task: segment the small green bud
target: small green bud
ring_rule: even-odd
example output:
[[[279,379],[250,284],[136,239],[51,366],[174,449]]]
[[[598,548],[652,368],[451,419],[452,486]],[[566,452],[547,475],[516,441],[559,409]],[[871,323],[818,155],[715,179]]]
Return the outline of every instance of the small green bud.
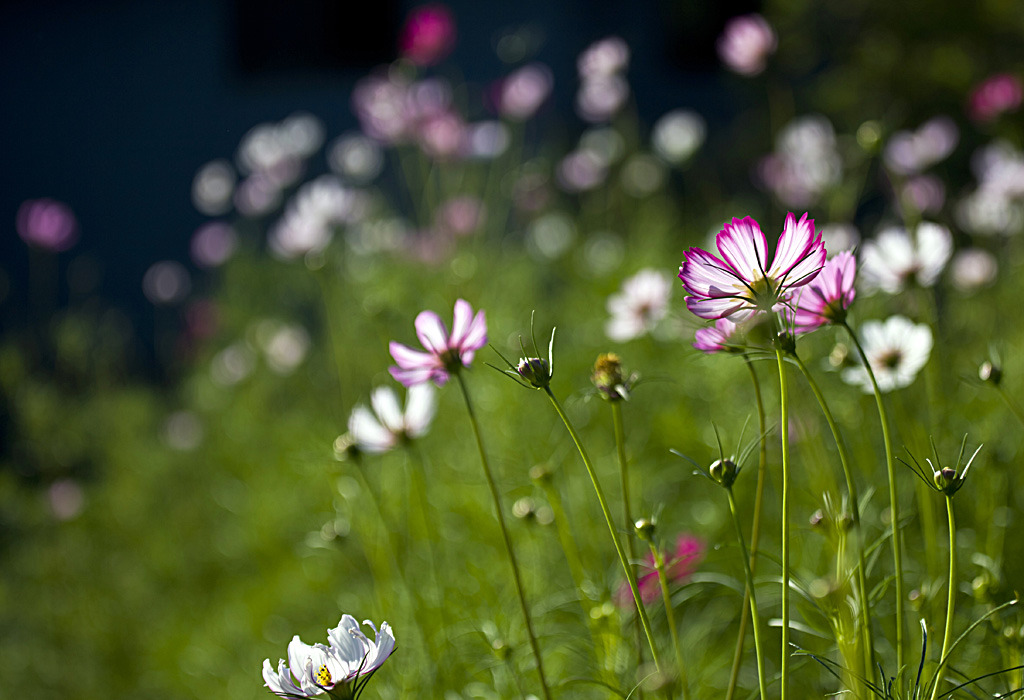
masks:
[[[635,522],[634,527],[639,538],[644,541],[652,543],[656,527],[654,522],[647,518],[641,518]]]
[[[714,481],[726,488],[730,488],[733,484],[738,474],[739,470],[737,466],[732,460],[728,459],[722,460],[720,459],[711,464],[709,468],[709,474]]]
[[[774,346],[786,354],[791,354],[795,353],[796,347],[796,342],[795,335],[786,330],[777,333],[774,343]]]
[[[591,378],[592,382],[604,399],[612,401],[624,400],[629,398],[629,388],[628,383],[624,376],[621,361],[618,355],[613,353],[600,354],[596,361]]]
[[[986,361],[979,366],[979,378],[984,382],[992,384],[994,386],[999,386],[1002,378],[1002,372],[1001,368],[995,365],[991,361]]]
[[[551,373],[549,365],[547,361],[541,358],[521,358],[515,370],[521,378],[531,386],[538,389],[542,389],[549,386],[551,378]]]

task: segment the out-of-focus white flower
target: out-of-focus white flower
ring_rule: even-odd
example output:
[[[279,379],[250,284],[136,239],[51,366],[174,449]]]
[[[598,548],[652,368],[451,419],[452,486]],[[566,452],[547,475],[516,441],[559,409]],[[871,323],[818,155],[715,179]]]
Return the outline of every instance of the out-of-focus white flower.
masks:
[[[1024,154],[1007,141],[999,140],[979,150],[972,156],[972,168],[979,182],[979,188],[993,194],[1009,198],[1024,197]]]
[[[811,115],[795,119],[784,127],[778,136],[775,152],[761,161],[758,172],[762,184],[773,192],[787,206],[802,208],[814,203],[823,192],[840,182],[842,171],[842,162],[836,147],[835,133],[829,121],[820,115]]]
[[[332,145],[328,153],[328,162],[331,169],[355,184],[364,184],[372,181],[381,172],[383,165],[383,157],[380,148],[375,141],[360,133],[351,133],[339,137]]]
[[[281,201],[281,189],[268,178],[260,173],[254,173],[240,182],[235,191],[234,199],[235,207],[243,216],[256,217],[267,214],[277,208]]]
[[[895,294],[903,290],[907,283],[913,281],[923,287],[933,286],[952,254],[952,237],[948,229],[935,223],[923,222],[916,227],[913,237],[903,227],[892,227],[884,229],[872,240],[866,241],[862,248],[862,258],[860,270],[863,290],[869,293],[880,289],[888,294]]]
[[[465,157],[486,160],[496,158],[505,152],[509,145],[511,137],[508,127],[500,121],[492,120],[473,122],[467,126],[463,147]]]
[[[310,157],[323,145],[325,132],[323,123],[312,114],[300,112],[291,115],[284,119],[277,127],[279,140],[283,148],[293,155],[304,159]]]
[[[624,190],[633,197],[645,197],[657,191],[664,183],[666,174],[665,167],[660,160],[648,154],[638,153],[631,156],[622,167],[621,174],[621,182]]]
[[[168,305],[180,302],[187,296],[191,288],[190,276],[184,266],[175,261],[162,261],[152,265],[143,276],[143,291],[148,300],[155,305]]]
[[[361,405],[356,406],[348,420],[348,430],[359,450],[370,453],[381,453],[391,450],[405,440],[420,438],[427,433],[436,412],[436,392],[432,384],[425,382],[410,387],[407,391],[406,403],[404,413],[394,392],[390,387],[383,386],[375,389],[371,396],[372,411]]]
[[[698,114],[690,110],[678,109],[666,113],[654,125],[651,138],[652,147],[656,154],[671,165],[679,165],[687,161],[704,142],[706,134],[706,125],[704,119]]]
[[[375,640],[369,641],[354,618],[346,613],[336,628],[328,630],[329,645],[320,644],[310,645],[304,644],[296,634],[287,647],[288,660],[279,660],[276,673],[268,658],[263,663],[263,678],[270,691],[282,697],[315,697],[328,693],[333,697],[358,698],[370,676],[384,663],[394,650],[395,640],[390,625],[383,621],[379,630],[368,619],[363,622],[374,630]]]
[[[563,255],[571,246],[577,235],[574,219],[565,213],[556,211],[539,217],[528,226],[527,233],[527,243],[528,249],[534,256],[543,260],[554,260]]]
[[[243,138],[238,148],[237,159],[240,170],[247,175],[259,174],[276,188],[283,188],[295,182],[302,174],[304,161],[320,147],[323,141],[324,127],[317,118],[309,114],[299,113],[290,116],[279,123],[263,123],[252,128]]]
[[[300,188],[289,203],[284,215],[269,232],[269,244],[272,252],[285,260],[323,251],[333,238],[335,226],[351,223],[357,219],[360,212],[359,199],[351,189],[345,187],[335,175],[324,175]]]
[[[206,164],[199,169],[194,178],[192,188],[192,197],[193,203],[197,210],[209,216],[218,216],[226,213],[230,210],[237,176],[229,161],[219,159]]]
[[[608,337],[617,342],[624,342],[643,335],[650,331],[667,313],[669,299],[671,295],[672,283],[669,277],[654,269],[643,269],[633,276],[624,281],[621,292],[610,296],[607,301],[607,309],[612,317],[606,322],[605,330]]]
[[[163,424],[161,433],[164,441],[169,447],[175,450],[184,452],[196,449],[202,441],[204,432],[203,425],[198,416],[191,411],[181,410],[173,413],[167,417]]]
[[[580,149],[591,151],[596,155],[607,165],[617,162],[625,152],[625,143],[618,131],[610,127],[589,128],[581,134],[579,141]]]
[[[577,64],[578,72],[581,79],[590,80],[605,78],[623,72],[629,67],[630,51],[625,41],[619,37],[611,36],[593,43],[578,57]]]
[[[991,284],[995,281],[998,270],[998,264],[994,255],[980,248],[970,248],[958,252],[953,258],[951,264],[952,281],[958,290],[965,292],[971,292]]]
[[[257,328],[257,339],[264,353],[269,367],[277,374],[286,375],[292,373],[304,360],[312,343],[306,330],[301,326],[294,324],[280,323],[273,321],[263,321]]]
[[[236,342],[217,353],[211,361],[210,370],[212,382],[225,387],[235,385],[250,375],[255,365],[256,358],[252,350],[244,342]]]
[[[822,240],[830,254],[834,252],[851,249],[858,245],[860,241],[860,234],[857,228],[853,225],[849,223],[832,223],[824,225],[820,230]]]
[[[956,211],[958,222],[966,231],[981,235],[1012,235],[1024,229],[1024,160],[1024,154],[1005,141],[1000,140],[976,151],[972,158],[972,167],[978,180],[978,187],[959,202]]]
[[[905,317],[897,315],[891,317],[884,322],[870,321],[864,323],[861,330],[862,344],[880,391],[886,392],[910,385],[918,373],[928,361],[933,342],[931,331],[927,325],[917,325]],[[860,386],[865,393],[874,393],[868,373],[863,366],[844,369],[842,379],[849,384]]]
[[[883,160],[891,170],[902,175],[916,174],[941,161],[950,155],[958,143],[959,132],[953,119],[943,116],[930,119],[915,131],[898,131],[891,136],[883,152]]]
[[[576,98],[576,110],[580,117],[586,121],[596,123],[608,121],[617,114],[629,96],[629,85],[623,77],[618,75],[585,80],[580,86]]]
[[[225,222],[215,221],[204,224],[194,233],[190,243],[190,252],[193,260],[199,267],[210,268],[217,267],[228,261],[237,249],[238,237],[233,228]]]
[[[446,111],[422,120],[418,127],[417,135],[418,141],[424,153],[434,159],[447,159],[462,153],[467,132],[465,123],[461,117],[453,111]]]
[[[47,493],[50,506],[54,516],[59,520],[64,521],[72,519],[79,515],[84,505],[84,492],[76,480],[65,478],[56,481],[50,486]]]
[[[568,192],[575,193],[591,190],[604,182],[607,175],[608,165],[597,152],[587,149],[577,149],[563,158],[557,169],[557,179],[560,186]]]
[[[539,63],[531,63],[511,73],[500,83],[498,98],[498,112],[510,120],[523,121],[532,117],[551,93],[553,85],[553,78],[549,67]]]
[[[730,19],[717,43],[717,48],[719,56],[729,69],[741,75],[752,76],[759,74],[765,69],[768,57],[777,49],[777,37],[771,26],[763,16],[754,13]]]

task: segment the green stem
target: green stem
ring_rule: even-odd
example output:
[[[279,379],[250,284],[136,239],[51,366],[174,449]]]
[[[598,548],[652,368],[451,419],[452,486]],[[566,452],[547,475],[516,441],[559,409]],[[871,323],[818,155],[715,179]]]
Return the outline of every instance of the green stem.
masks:
[[[864,661],[864,669],[861,675],[865,678],[870,677],[873,667],[873,643],[870,626],[869,607],[866,579],[866,566],[864,550],[864,537],[859,509],[859,500],[858,491],[853,476],[846,447],[837,425],[820,388],[804,362],[793,352],[792,356],[806,379],[821,408],[836,444],[849,495],[851,512],[854,526],[858,534],[856,545],[858,560],[856,576],[856,584],[860,601],[859,611]]]
[[[957,574],[956,567],[956,529],[952,497],[946,494],[946,501],[948,520],[950,557],[949,568],[949,578],[947,612],[942,650],[932,689],[931,700],[935,700],[938,690],[943,678],[943,672],[949,652],[952,639]]]
[[[763,700],[767,700],[767,682],[765,671],[760,630],[761,626],[759,621],[753,575],[753,571],[742,531],[732,487],[726,489],[731,513],[741,551],[746,583],[746,593],[749,600],[749,607],[752,621],[757,661],[760,697]]]
[[[787,696],[789,664],[790,582],[789,512],[789,458],[787,381],[783,351],[779,348],[775,348],[779,370],[780,386],[780,410],[782,454],[782,574],[781,649],[782,653],[781,664],[781,700],[785,700]]]
[[[632,531],[634,520],[631,512],[628,467],[625,449],[625,440],[621,406],[621,402],[614,399],[611,403],[617,454],[619,464],[622,494],[624,531],[626,532],[626,545],[628,558],[631,563],[636,561]],[[643,661],[642,638],[644,633],[638,616],[634,621],[634,635],[636,640],[637,668],[642,667]]]
[[[767,449],[766,418],[759,382],[753,363],[748,356],[744,354],[744,361],[749,371],[753,383],[759,426],[759,464],[754,506],[749,562],[752,574],[756,569],[756,565],[764,491],[766,480]],[[738,680],[747,628],[750,621],[750,593],[745,590],[737,639],[727,692],[725,700],[733,700]]]
[[[650,624],[645,608],[641,599],[633,569],[627,559],[615,528],[607,502],[602,490],[592,463],[579,437],[561,406],[548,386],[544,388],[553,406],[569,432],[585,465],[593,485],[614,545],[633,595],[634,601],[649,644],[656,668],[661,674],[662,667]]]
[[[844,322],[843,325],[857,348],[873,388],[882,429],[888,475],[892,532],[892,545],[894,561],[897,604],[896,609],[896,617],[897,687],[901,686],[902,670],[904,666],[904,623],[903,619],[904,595],[904,580],[902,564],[902,555],[899,530],[899,505],[897,495],[894,460],[889,428],[889,423],[883,399],[872,368],[859,339],[848,323]]]
[[[484,474],[493,500],[493,504],[512,571],[517,594],[524,620],[529,641],[535,660],[542,690],[545,700],[550,700],[551,696],[545,677],[541,652],[533,628],[530,614],[523,587],[521,575],[503,513],[499,491],[489,464],[478,423],[463,376],[459,371],[455,375],[463,395],[475,437]]]
[[[664,605],[675,654],[681,688],[682,700],[689,700],[689,690],[684,659],[679,644],[673,606],[668,586],[664,557],[663,553],[651,541],[650,550],[653,557],[662,595]]]

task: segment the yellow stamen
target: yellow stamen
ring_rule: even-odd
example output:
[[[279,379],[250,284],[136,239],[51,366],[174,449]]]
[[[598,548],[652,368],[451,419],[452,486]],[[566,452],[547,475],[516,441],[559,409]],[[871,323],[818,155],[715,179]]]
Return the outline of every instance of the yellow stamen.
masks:
[[[321,665],[316,674],[316,681],[321,686],[328,686],[332,681],[332,677],[330,671],[325,665]]]

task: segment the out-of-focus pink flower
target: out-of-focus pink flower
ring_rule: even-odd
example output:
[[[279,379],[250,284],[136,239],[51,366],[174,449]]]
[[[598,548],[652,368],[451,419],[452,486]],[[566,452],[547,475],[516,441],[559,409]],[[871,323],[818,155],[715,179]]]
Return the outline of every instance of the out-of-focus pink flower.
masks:
[[[456,32],[454,17],[450,9],[442,4],[429,4],[414,9],[408,17],[400,35],[399,48],[401,55],[418,66],[429,66],[437,64],[449,55],[455,44]]]
[[[539,63],[531,63],[509,74],[500,84],[498,90],[498,112],[510,120],[522,121],[531,118],[552,92],[553,78],[549,67]]]
[[[754,13],[730,19],[717,43],[717,49],[720,57],[729,69],[741,75],[752,76],[759,74],[765,69],[768,56],[776,50],[777,38],[773,29],[763,16]]]
[[[940,178],[932,175],[925,174],[911,177],[903,184],[899,203],[900,207],[911,207],[919,214],[936,214],[941,210],[945,202],[945,186]]]
[[[459,236],[463,236],[473,233],[479,229],[486,217],[486,209],[482,201],[472,195],[465,195],[448,199],[440,208],[437,215],[437,227],[443,231]]]
[[[393,377],[406,387],[430,381],[441,387],[448,381],[450,375],[471,364],[476,352],[487,344],[487,331],[485,313],[481,310],[474,316],[472,308],[467,301],[460,299],[455,302],[453,317],[453,327],[450,335],[446,326],[437,314],[431,311],[422,311],[415,319],[416,333],[426,352],[417,351],[392,340],[389,346],[390,352],[397,364],[388,369]]]
[[[225,222],[219,221],[213,221],[202,225],[194,234],[190,243],[190,251],[193,261],[200,267],[209,268],[218,267],[231,258],[237,249],[238,237],[233,228]]]
[[[968,115],[975,122],[988,122],[992,121],[1004,113],[1015,111],[1024,102],[1024,88],[1021,81],[1017,76],[1006,73],[1002,73],[991,76],[975,87],[970,96],[968,106]]]
[[[628,67],[630,56],[629,47],[623,39],[615,36],[611,36],[593,43],[578,57],[577,64],[578,72],[581,79],[585,80],[604,79],[625,71]]]
[[[835,133],[831,123],[822,115],[807,115],[790,121],[780,132],[777,138],[775,151],[760,161],[757,173],[759,183],[770,190],[788,207],[803,208],[814,203],[822,193],[840,182],[842,174],[842,161],[837,148]]]
[[[995,281],[998,273],[998,263],[994,255],[985,250],[978,248],[970,248],[959,251],[953,258],[951,266],[953,285],[962,292],[972,292],[984,287],[989,286]]]
[[[722,259],[696,247],[686,251],[679,275],[687,292],[686,305],[691,312],[700,317],[711,320],[727,317],[738,322],[757,314],[782,311],[796,290],[814,280],[825,262],[826,252],[820,234],[816,234],[813,221],[805,213],[798,221],[793,214],[788,213],[772,265],[767,262],[767,242],[757,222],[749,217],[734,219],[717,234],[716,241]]]
[[[379,75],[371,75],[359,81],[353,89],[351,99],[352,108],[360,122],[363,132],[380,142],[390,144],[403,142],[408,136],[410,119],[408,114],[409,84],[391,76]]]
[[[606,179],[609,164],[594,151],[586,148],[575,150],[565,156],[558,166],[557,171],[557,181],[564,190],[573,193],[588,191],[598,186]]]
[[[48,496],[51,509],[56,519],[64,521],[72,519],[80,513],[84,505],[84,495],[81,487],[75,480],[68,478],[56,480],[48,489]]]
[[[902,175],[909,175],[919,173],[949,156],[955,148],[959,139],[959,129],[950,117],[941,116],[930,119],[915,131],[898,131],[891,136],[883,151],[883,159],[888,167],[895,172]]]
[[[629,95],[629,86],[626,80],[620,75],[585,80],[581,85],[576,95],[576,110],[580,117],[588,122],[595,123],[609,121],[619,112]]]
[[[698,329],[695,333],[695,341],[692,347],[708,354],[732,351],[736,347],[730,342],[737,329],[737,324],[726,318],[717,319],[713,327],[706,327]]]
[[[666,553],[665,572],[670,583],[678,584],[683,583],[695,572],[704,554],[704,543],[694,535],[683,533],[677,537],[674,549]],[[639,576],[637,582],[642,601],[649,605],[661,595],[659,577],[652,554],[648,553],[645,557],[640,569],[648,571]],[[624,582],[616,592],[615,601],[622,608],[632,607],[634,603],[628,583]]]
[[[855,297],[854,283],[856,274],[856,260],[851,251],[842,251],[826,262],[818,276],[799,293],[794,314],[788,311],[784,314],[791,320],[797,334],[808,333],[828,323],[840,323],[845,320],[847,310]]]
[[[457,113],[450,111],[432,117],[425,120],[419,125],[417,137],[423,152],[432,158],[442,160],[451,158],[458,155],[462,152],[467,134],[465,123]]]
[[[78,240],[78,225],[73,213],[67,205],[61,202],[47,198],[27,200],[19,207],[16,218],[16,229],[21,238],[28,244],[34,247],[53,252],[60,252],[70,249]]]

